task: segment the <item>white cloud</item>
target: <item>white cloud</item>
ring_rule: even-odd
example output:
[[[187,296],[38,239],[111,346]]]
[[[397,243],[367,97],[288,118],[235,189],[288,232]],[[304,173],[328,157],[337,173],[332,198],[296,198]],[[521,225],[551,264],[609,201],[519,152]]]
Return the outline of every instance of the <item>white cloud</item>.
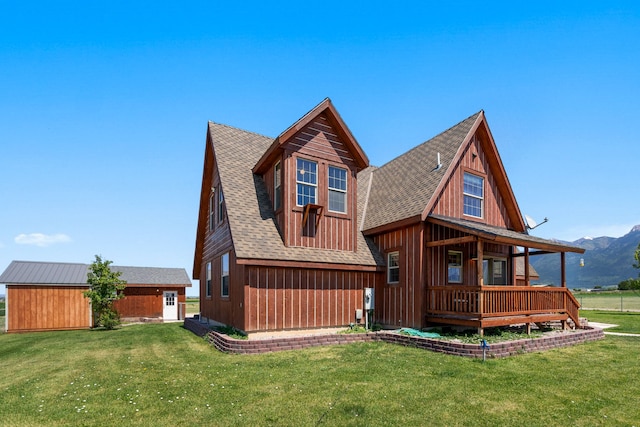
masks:
[[[19,244],[30,245],[34,245],[40,247],[44,247],[52,245],[58,243],[66,243],[71,241],[70,237],[64,234],[58,234],[48,235],[40,233],[32,233],[28,234],[20,234],[14,238],[15,243]]]

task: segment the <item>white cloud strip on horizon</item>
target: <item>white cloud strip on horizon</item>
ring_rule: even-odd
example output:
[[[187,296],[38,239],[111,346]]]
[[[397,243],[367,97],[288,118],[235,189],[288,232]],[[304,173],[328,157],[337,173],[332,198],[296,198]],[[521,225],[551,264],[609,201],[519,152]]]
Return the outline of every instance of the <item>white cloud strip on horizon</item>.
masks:
[[[40,233],[34,233],[26,234],[22,233],[15,237],[14,240],[16,244],[30,245],[34,245],[40,247],[46,247],[54,244],[61,243],[66,243],[71,241],[70,237],[64,234],[59,233],[59,234],[48,235]]]

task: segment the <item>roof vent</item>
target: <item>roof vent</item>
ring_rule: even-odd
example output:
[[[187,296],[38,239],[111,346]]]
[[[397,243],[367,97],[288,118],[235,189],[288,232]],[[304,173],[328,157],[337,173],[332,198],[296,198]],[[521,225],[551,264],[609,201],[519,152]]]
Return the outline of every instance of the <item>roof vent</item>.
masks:
[[[437,156],[437,164],[434,170],[439,170],[442,166],[440,153],[438,151]]]

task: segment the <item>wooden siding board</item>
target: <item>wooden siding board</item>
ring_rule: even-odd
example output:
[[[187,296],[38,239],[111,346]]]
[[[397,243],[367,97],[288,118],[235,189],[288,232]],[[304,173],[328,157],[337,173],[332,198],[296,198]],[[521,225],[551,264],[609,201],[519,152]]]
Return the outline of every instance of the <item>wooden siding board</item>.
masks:
[[[252,314],[248,317],[247,331],[295,329],[344,326],[354,321],[356,308],[362,308],[362,293],[364,287],[371,286],[377,273],[333,270],[315,270],[311,269],[247,266],[249,283],[247,285],[251,306],[249,310]]]
[[[38,286],[15,286],[7,285],[8,316],[6,320],[8,332],[66,329],[81,329],[90,327],[89,308],[89,300],[83,297],[84,287]]]

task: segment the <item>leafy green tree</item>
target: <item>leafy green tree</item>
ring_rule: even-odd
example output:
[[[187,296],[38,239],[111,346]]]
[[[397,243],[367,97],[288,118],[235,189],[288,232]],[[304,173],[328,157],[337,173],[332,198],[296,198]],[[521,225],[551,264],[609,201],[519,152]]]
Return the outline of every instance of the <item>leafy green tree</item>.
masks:
[[[95,261],[90,265],[87,279],[90,289],[84,292],[84,296],[91,300],[92,309],[96,320],[95,322],[96,326],[102,326],[107,329],[113,329],[120,324],[120,317],[114,307],[114,301],[125,297],[121,291],[126,287],[126,281],[120,279],[121,272],[112,271],[109,266],[113,261],[106,260],[102,260],[101,256],[95,255]]]
[[[618,290],[640,290],[640,279],[629,278],[629,279],[623,281],[618,284]]]
[[[640,269],[640,243],[639,243],[637,248],[635,251],[634,257],[636,261],[633,265],[635,268]],[[640,277],[640,272],[639,275]]]

